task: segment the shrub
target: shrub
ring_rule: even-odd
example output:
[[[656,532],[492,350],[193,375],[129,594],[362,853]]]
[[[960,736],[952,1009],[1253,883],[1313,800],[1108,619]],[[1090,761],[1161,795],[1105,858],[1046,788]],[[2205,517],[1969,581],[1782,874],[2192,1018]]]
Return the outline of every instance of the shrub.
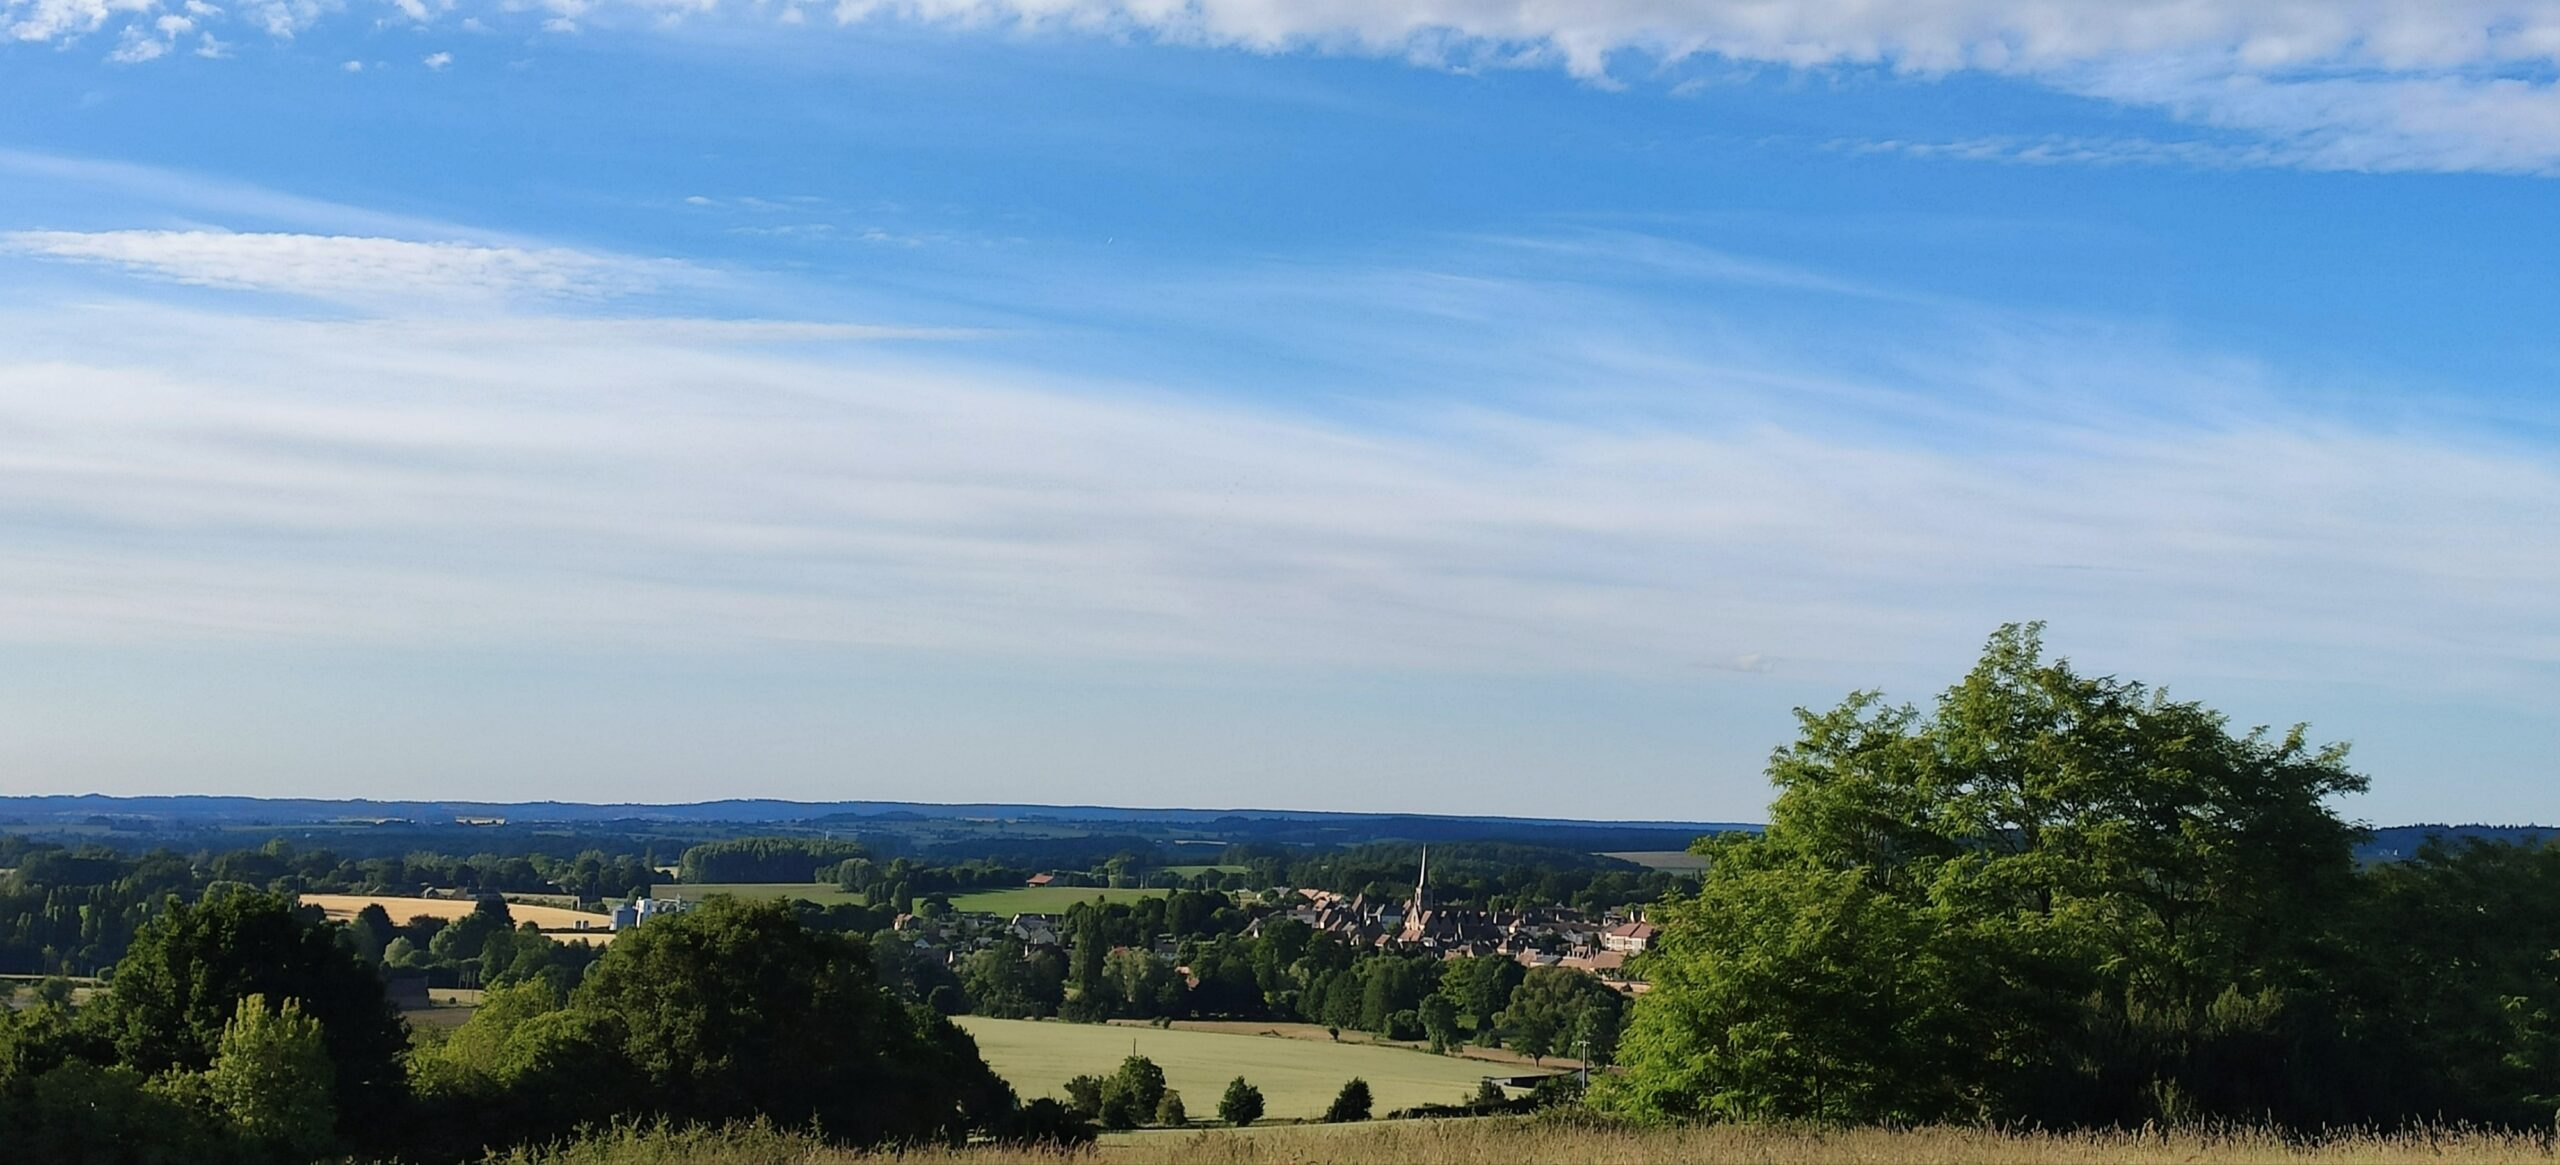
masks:
[[[1096,1129],[1089,1119],[1054,1099],[1040,1098],[1025,1104],[1016,1112],[1001,1139],[1019,1144],[1066,1149],[1090,1144],[1096,1138]]]
[[[1067,1106],[1073,1111],[1088,1118],[1094,1118],[1100,1115],[1107,1082],[1103,1078],[1089,1074],[1082,1074],[1069,1079],[1063,1086],[1068,1098]]]
[[[1132,1055],[1125,1059],[1112,1080],[1113,1084],[1128,1094],[1134,1111],[1143,1117],[1156,1112],[1167,1092],[1166,1078],[1160,1066],[1144,1056]]]
[[[1346,1083],[1328,1107],[1322,1118],[1326,1123],[1348,1123],[1368,1120],[1371,1116],[1373,1100],[1370,1088],[1362,1078],[1354,1077]]]
[[[1219,1119],[1239,1127],[1250,1125],[1264,1114],[1265,1104],[1261,1091],[1247,1082],[1242,1076],[1237,1076],[1227,1086],[1218,1106]]]

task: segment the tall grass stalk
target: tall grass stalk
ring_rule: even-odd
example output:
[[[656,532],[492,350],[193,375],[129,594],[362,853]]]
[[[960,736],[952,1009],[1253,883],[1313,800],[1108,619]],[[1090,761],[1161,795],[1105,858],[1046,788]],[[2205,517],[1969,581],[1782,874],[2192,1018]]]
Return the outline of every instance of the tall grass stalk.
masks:
[[[2473,1163],[2555,1161],[2549,1135],[2443,1128],[2396,1131],[2348,1131],[2310,1137],[2244,1129],[2150,1130],[2119,1132],[2028,1132],[1959,1127],[1886,1130],[1725,1125],[1645,1129],[1514,1117],[1331,1126],[1277,1126],[1245,1130],[1155,1131],[1114,1137],[1088,1149],[1067,1152],[995,1146],[869,1152],[832,1148],[815,1138],[758,1124],[716,1129],[617,1128],[566,1144],[490,1157],[488,1165],[1116,1165],[1176,1161],[1201,1165],[1519,1165],[1524,1162],[1586,1162],[1621,1165],[2248,1165],[2261,1162],[2348,1165],[2412,1162]]]

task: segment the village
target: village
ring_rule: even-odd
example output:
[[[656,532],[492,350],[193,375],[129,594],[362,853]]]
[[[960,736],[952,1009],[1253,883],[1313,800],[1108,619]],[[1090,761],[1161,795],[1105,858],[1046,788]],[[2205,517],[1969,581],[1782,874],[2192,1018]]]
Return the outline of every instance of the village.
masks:
[[[1640,995],[1648,988],[1630,961],[1648,949],[1656,932],[1636,905],[1590,913],[1559,904],[1535,909],[1490,909],[1443,905],[1434,900],[1425,849],[1411,894],[1399,898],[1301,888],[1238,895],[1253,918],[1237,933],[1245,940],[1259,940],[1284,921],[1339,940],[1353,952],[1455,960],[1492,957],[1512,961],[1524,969],[1553,968],[1586,974],[1624,995]],[[1025,959],[1065,955],[1071,943],[1067,913],[945,911],[897,914],[890,929],[914,957],[957,970],[973,955],[1006,942],[1018,944]],[[1113,947],[1112,954],[1138,949],[1197,988],[1195,970],[1184,962],[1187,946],[1206,936],[1165,933],[1141,943]],[[616,912],[617,926],[683,908],[684,902],[660,899]],[[1056,875],[1044,872],[1025,881],[1036,888],[1056,885]]]

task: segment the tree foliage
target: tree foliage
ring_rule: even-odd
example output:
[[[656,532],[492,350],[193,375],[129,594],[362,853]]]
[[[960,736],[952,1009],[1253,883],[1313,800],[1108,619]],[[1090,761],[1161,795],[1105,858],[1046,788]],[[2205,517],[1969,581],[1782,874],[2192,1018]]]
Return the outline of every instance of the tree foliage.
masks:
[[[405,1100],[406,1026],[389,1003],[374,969],[336,942],[333,929],[298,911],[283,898],[261,892],[239,892],[191,906],[173,901],[138,934],[100,1002],[83,1010],[82,1019],[113,1045],[119,1061],[148,1075],[172,1070],[201,1071],[212,1066],[229,1027],[246,999],[296,1000],[301,1014],[319,1025],[332,1067],[334,1102],[342,1134],[360,1142],[397,1116]]]
[[[1799,712],[1801,736],[1771,761],[1778,794],[1765,835],[1702,843],[1710,864],[1698,895],[1656,910],[1660,934],[1641,967],[1654,983],[1619,1051],[1629,1073],[1602,1090],[1601,1103],[1632,1113],[1755,1119],[2136,1121],[2181,1105],[2224,1116],[2322,1121],[2352,1089],[2231,1089],[2224,1078],[2321,1027],[2310,1003],[2338,970],[2338,927],[2356,889],[2350,850],[2359,832],[2335,815],[2330,799],[2365,788],[2336,747],[2313,748],[2302,733],[2236,732],[2204,706],[2043,658],[2037,626],[2004,627],[1975,669],[1927,714],[1861,693],[1831,712]]]
[[[422,1072],[442,1106],[512,1112],[522,1124],[501,1141],[594,1120],[630,1114],[706,1123],[762,1117],[790,1126],[814,1125],[848,1141],[953,1141],[970,1129],[1001,1125],[1013,1107],[1011,1091],[988,1071],[968,1036],[926,1007],[901,1005],[877,981],[861,938],[807,930],[787,904],[716,898],[699,908],[622,934],[565,1002],[555,1002],[544,985],[532,982],[495,993]]]
[[[297,1000],[282,1000],[272,1010],[263,996],[245,997],[222,1033],[214,1061],[206,1076],[206,1091],[212,1104],[227,1117],[239,1137],[261,1153],[285,1161],[311,1161],[326,1151],[333,1138],[334,1113],[331,1101],[335,1074],[320,1021],[303,1013]]]
[[[1246,1081],[1245,1077],[1239,1076],[1231,1080],[1223,1092],[1218,1107],[1219,1119],[1237,1127],[1248,1126],[1261,1118],[1265,1110],[1265,1100],[1260,1090]]]
[[[1321,1119],[1328,1123],[1344,1123],[1370,1120],[1373,1106],[1371,1087],[1362,1078],[1354,1077],[1347,1082],[1329,1104]]]

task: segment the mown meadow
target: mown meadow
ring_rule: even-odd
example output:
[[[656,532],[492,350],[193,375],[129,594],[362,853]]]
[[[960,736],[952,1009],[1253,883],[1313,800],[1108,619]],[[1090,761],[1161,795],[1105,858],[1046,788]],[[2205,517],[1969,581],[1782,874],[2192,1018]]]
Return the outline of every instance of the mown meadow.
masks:
[[[1142,1055],[1162,1067],[1168,1085],[1182,1094],[1195,1111],[1205,1114],[1229,1081],[1241,1075],[1265,1094],[1268,1117],[1282,1119],[1314,1118],[1350,1077],[1368,1081],[1380,1112],[1426,1104],[1464,1102],[1486,1074],[1529,1070],[1395,1047],[1182,1030],[961,1016],[954,1020],[971,1035],[991,1068],[1025,1097],[1058,1096],[1067,1079],[1085,1073],[1109,1073],[1126,1055]]]

